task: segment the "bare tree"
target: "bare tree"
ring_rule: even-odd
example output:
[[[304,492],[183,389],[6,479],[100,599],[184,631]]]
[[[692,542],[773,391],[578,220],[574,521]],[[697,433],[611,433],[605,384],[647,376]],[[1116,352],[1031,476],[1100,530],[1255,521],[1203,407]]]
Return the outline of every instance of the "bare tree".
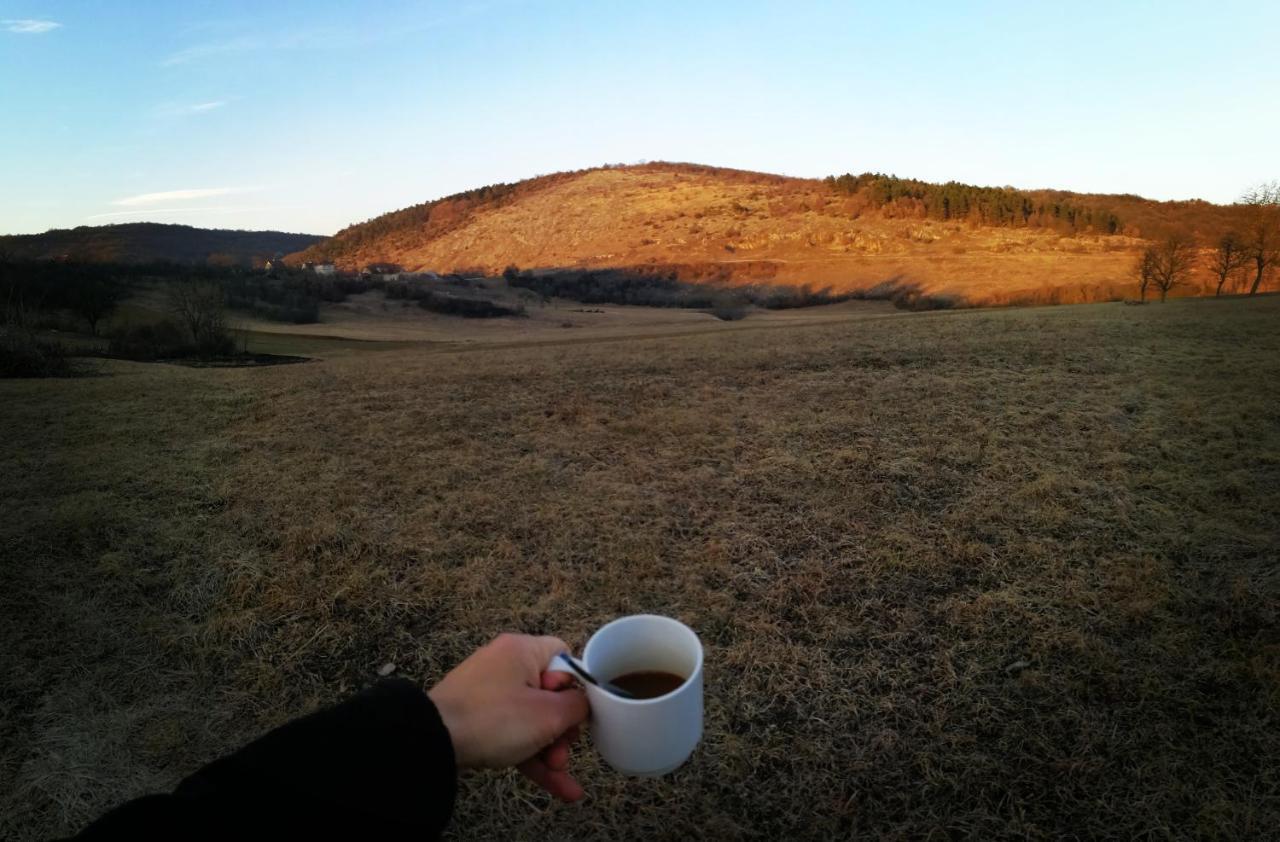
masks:
[[[114,311],[122,295],[122,289],[114,282],[102,277],[89,277],[76,285],[70,309],[85,320],[92,335],[97,336],[100,322]]]
[[[1186,283],[1194,265],[1196,250],[1194,243],[1186,235],[1174,233],[1166,237],[1153,248],[1154,260],[1152,283],[1160,290],[1162,303],[1165,301],[1170,290]]]
[[[169,308],[187,330],[194,344],[202,350],[213,350],[224,344],[227,336],[224,293],[222,288],[214,283],[190,280],[173,282],[169,288]]]
[[[1134,271],[1139,281],[1140,302],[1145,302],[1145,296],[1148,289],[1155,279],[1157,262],[1157,249],[1153,246],[1148,246],[1141,254],[1135,266]]]
[[[1241,197],[1240,202],[1246,209],[1245,245],[1256,274],[1249,291],[1250,296],[1256,294],[1268,269],[1280,264],[1280,182],[1272,181],[1247,190]]]
[[[1215,296],[1220,296],[1224,287],[1231,276],[1247,266],[1251,261],[1251,254],[1242,237],[1237,232],[1228,232],[1221,237],[1211,257],[1210,267],[1217,279]]]

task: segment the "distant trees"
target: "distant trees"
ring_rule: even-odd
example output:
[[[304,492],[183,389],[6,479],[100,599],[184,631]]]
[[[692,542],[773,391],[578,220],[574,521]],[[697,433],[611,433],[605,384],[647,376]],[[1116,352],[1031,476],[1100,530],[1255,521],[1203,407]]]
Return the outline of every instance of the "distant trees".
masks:
[[[1280,181],[1261,184],[1248,190],[1241,196],[1240,203],[1246,207],[1246,225],[1244,231],[1244,245],[1254,269],[1254,277],[1249,292],[1250,296],[1257,293],[1268,270],[1280,264]]]
[[[1038,195],[1010,188],[981,187],[952,181],[940,184],[876,173],[827,177],[824,181],[834,192],[860,197],[874,207],[901,214],[943,220],[962,219],[984,225],[1050,228],[1067,232],[1090,231],[1103,234],[1115,234],[1121,230],[1121,221],[1115,213],[1103,207],[1058,196]]]
[[[92,335],[97,336],[100,321],[114,312],[123,295],[123,290],[117,282],[98,273],[86,273],[67,293],[66,301],[69,309],[84,320],[88,326]]]
[[[300,251],[323,240],[320,236],[277,232],[204,229],[189,226],[143,222],[49,230],[43,234],[20,235],[0,235],[0,246],[9,251],[14,259],[28,260],[65,259],[68,255],[74,262],[141,264],[168,262],[194,266],[206,264],[215,265],[227,257],[242,266],[252,254]]]
[[[1220,238],[1210,257],[1210,269],[1217,280],[1214,297],[1221,295],[1224,287],[1230,278],[1250,264],[1251,253],[1241,235],[1235,232],[1227,232]]]
[[[38,336],[33,323],[33,315],[24,297],[24,291],[9,273],[10,266],[0,253],[0,378],[65,376],[73,373],[68,358],[67,349],[58,343],[43,340]]]
[[[727,288],[724,283],[710,280],[703,283],[680,281],[676,267],[637,266],[613,269],[566,269],[520,274],[509,279],[511,287],[527,289],[546,299],[557,297],[590,304],[607,303],[630,305],[711,310],[730,302],[743,307],[750,304],[767,309],[785,309],[835,303],[853,297],[852,293],[833,293],[831,289],[767,284]]]
[[[70,261],[29,261],[0,257],[0,298],[22,301],[28,310],[46,314],[65,313],[83,320],[92,334],[97,335],[102,321],[114,311],[127,292],[127,285],[118,266]]]
[[[1165,301],[1170,290],[1186,283],[1194,266],[1197,249],[1191,238],[1183,234],[1177,233],[1169,235],[1152,247],[1151,281],[1160,291],[1161,302]]]
[[[225,295],[221,286],[215,283],[196,280],[172,282],[169,287],[169,307],[172,313],[186,330],[197,351],[208,354],[230,353],[235,347],[226,323]]]
[[[1158,259],[1156,246],[1152,245],[1144,249],[1134,267],[1134,272],[1138,279],[1139,285],[1139,301],[1144,302],[1147,291],[1154,281],[1156,276]]]

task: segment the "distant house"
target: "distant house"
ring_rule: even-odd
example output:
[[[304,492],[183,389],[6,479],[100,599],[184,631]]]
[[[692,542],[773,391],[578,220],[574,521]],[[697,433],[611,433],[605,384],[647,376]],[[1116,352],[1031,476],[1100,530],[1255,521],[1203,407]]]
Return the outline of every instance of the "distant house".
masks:
[[[331,263],[325,263],[305,262],[302,267],[304,271],[309,271],[317,275],[326,276],[335,275],[337,271],[335,265]]]
[[[280,271],[286,269],[285,263],[282,256],[276,256],[265,261],[264,266],[265,271],[269,273]]]
[[[364,271],[369,274],[388,275],[398,274],[403,270],[399,265],[390,263],[371,263],[366,266]]]

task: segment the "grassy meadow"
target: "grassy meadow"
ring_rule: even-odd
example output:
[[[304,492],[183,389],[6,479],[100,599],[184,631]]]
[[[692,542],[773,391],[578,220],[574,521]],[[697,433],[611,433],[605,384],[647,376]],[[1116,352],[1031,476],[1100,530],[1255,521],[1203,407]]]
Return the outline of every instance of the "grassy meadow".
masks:
[[[465,776],[451,839],[858,838],[1269,838],[1280,821],[1280,296],[891,316],[852,310],[837,318],[605,341],[351,345],[305,364],[234,370],[97,360],[92,377],[0,382],[0,637],[0,838],[27,839],[73,831],[117,801],[161,788],[267,728],[367,685],[386,661],[426,685],[501,629],[556,634],[580,648],[593,629],[619,614],[658,611],[690,623],[706,645],[706,736],[691,762],[663,780],[621,779],[584,747],[574,761],[589,798],[577,805],[555,804],[514,773]]]

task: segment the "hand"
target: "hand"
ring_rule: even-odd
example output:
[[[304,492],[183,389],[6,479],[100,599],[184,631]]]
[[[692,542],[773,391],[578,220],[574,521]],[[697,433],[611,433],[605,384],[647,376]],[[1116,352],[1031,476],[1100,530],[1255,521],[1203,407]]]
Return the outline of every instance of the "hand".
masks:
[[[585,792],[568,773],[569,750],[590,710],[584,693],[575,687],[571,677],[561,672],[542,672],[555,654],[570,648],[558,638],[503,634],[465,659],[428,692],[450,734],[459,768],[505,768],[514,766],[549,793],[565,801],[577,801]]]

